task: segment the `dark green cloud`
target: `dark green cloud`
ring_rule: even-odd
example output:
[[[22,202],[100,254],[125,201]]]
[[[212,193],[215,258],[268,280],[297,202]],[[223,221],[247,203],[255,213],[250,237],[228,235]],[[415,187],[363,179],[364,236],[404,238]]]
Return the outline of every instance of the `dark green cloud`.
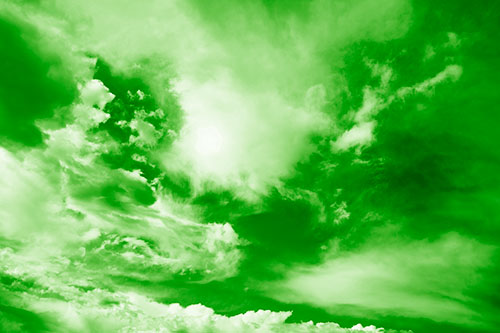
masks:
[[[20,26],[0,16],[0,44],[2,48],[0,62],[2,77],[0,85],[0,134],[3,138],[28,146],[35,146],[41,144],[43,140],[42,133],[34,122],[38,119],[50,118],[54,113],[54,109],[71,103],[75,95],[75,87],[71,80],[67,79],[63,69],[56,57],[44,54],[36,43],[36,33],[32,28]]]

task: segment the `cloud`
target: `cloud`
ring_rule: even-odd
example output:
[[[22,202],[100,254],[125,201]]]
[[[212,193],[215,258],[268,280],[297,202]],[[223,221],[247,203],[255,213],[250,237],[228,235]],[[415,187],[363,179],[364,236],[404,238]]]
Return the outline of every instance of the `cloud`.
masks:
[[[343,328],[335,323],[284,323],[292,312],[275,312],[267,310],[250,311],[230,317],[214,313],[212,309],[200,304],[195,304],[184,307],[177,304],[162,304],[133,292],[112,292],[100,289],[93,289],[86,291],[73,287],[68,287],[63,290],[55,284],[52,291],[63,293],[65,300],[48,294],[38,293],[34,290],[23,296],[23,301],[32,312],[42,314],[49,330],[57,331],[76,332],[112,331],[123,332],[148,331],[163,332],[250,332],[326,332],[330,333],[357,332],[385,332],[385,330],[371,326],[362,327],[359,323],[351,328]],[[11,318],[6,318],[6,322],[12,326],[24,326],[20,323]]]
[[[459,80],[462,74],[463,70],[461,66],[455,64],[447,66],[440,72],[433,77],[416,84],[410,87],[405,87],[399,88],[396,94],[398,98],[403,98],[407,96],[407,95],[421,93],[427,94],[431,93],[436,85],[447,82],[455,82]]]
[[[334,196],[335,204],[322,202],[332,195],[301,188],[287,188],[286,181],[296,176],[296,165],[312,157],[356,149],[358,153],[376,140],[380,111],[415,94],[431,94],[436,85],[459,80],[463,68],[455,63],[429,79],[400,89],[392,87],[394,76],[390,66],[367,63],[377,84],[363,88],[363,102],[344,118],[336,120],[339,92],[347,92],[347,73],[343,73],[344,57],[351,44],[389,41],[403,37],[411,26],[412,5],[408,0],[309,1],[303,11],[276,15],[264,2],[207,4],[202,1],[134,1],[100,0],[72,1],[50,0],[25,6],[16,1],[3,1],[0,8],[40,36],[38,43],[19,40],[13,56],[38,46],[41,51],[18,66],[20,72],[37,79],[34,85],[17,84],[26,89],[14,90],[6,80],[4,91],[20,93],[8,100],[11,107],[34,91],[45,92],[55,100],[38,100],[41,112],[17,119],[12,112],[6,113],[5,137],[27,140],[24,144],[46,143],[46,147],[25,152],[0,150],[0,191],[1,265],[7,282],[1,286],[14,307],[25,308],[47,319],[48,324],[66,331],[146,330],[319,332],[380,331],[374,327],[345,329],[334,323],[286,323],[291,313],[262,310],[226,317],[203,305],[161,304],[138,293],[153,294],[150,284],[183,285],[209,287],[222,282],[237,290],[246,276],[237,277],[245,256],[240,229],[253,237],[251,246],[265,255],[245,262],[255,274],[271,263],[313,260],[321,244],[335,243],[325,234],[357,224],[357,202]],[[394,314],[470,324],[480,315],[469,306],[468,289],[460,277],[478,278],[476,272],[484,265],[473,262],[467,251],[487,262],[490,249],[468,238],[450,234],[436,240],[366,246],[338,257],[332,250],[323,265],[293,268],[272,295],[279,300],[308,303],[335,313],[364,307],[369,314]],[[222,210],[218,202],[243,200],[252,208],[226,205],[232,216],[247,214],[246,224],[201,216],[195,200],[214,194],[216,203],[206,200],[212,211]],[[323,173],[309,183],[321,183],[327,191],[340,186],[323,178]],[[58,55],[54,61],[41,62],[36,58],[48,51]],[[317,144],[319,136],[329,146],[324,153]]]
[[[482,322],[481,313],[476,311],[468,293],[469,289],[474,285],[480,283],[480,269],[489,266],[494,248],[454,233],[449,233],[435,240],[392,241],[389,235],[380,238],[380,244],[374,244],[378,237],[372,237],[365,246],[349,253],[331,253],[321,265],[297,267],[287,272],[284,280],[269,285],[269,294],[284,302],[304,302],[321,307],[332,313],[348,313],[352,315],[361,310],[366,314],[371,312],[374,316],[395,314],[408,317],[428,318],[432,320],[470,325],[478,325]]]
[[[449,82],[453,83],[459,80],[462,74],[463,69],[460,65],[454,64],[446,66],[443,70],[432,77],[409,87],[404,87],[398,88],[395,92],[391,92],[390,85],[393,75],[392,68],[375,64],[367,64],[371,68],[373,77],[378,77],[380,81],[378,86],[374,87],[365,87],[363,91],[363,102],[359,110],[349,113],[348,116],[354,124],[352,127],[344,131],[335,138],[331,143],[332,152],[339,152],[346,151],[352,148],[356,147],[356,153],[360,154],[362,148],[369,146],[376,140],[374,133],[377,124],[376,117],[380,111],[387,109],[392,103],[403,102],[409,96],[418,94],[431,95],[437,85]]]
[[[99,109],[103,109],[105,105],[113,99],[114,95],[110,93],[108,88],[100,81],[94,79],[86,83],[81,89],[80,96],[84,104],[92,107],[96,105]]]
[[[209,180],[228,188],[241,186],[249,188],[250,193],[243,192],[244,196],[252,197],[252,192],[257,194],[266,193],[268,185],[277,185],[280,178],[289,174],[290,168],[303,154],[312,149],[306,138],[316,129],[321,130],[328,122],[327,118],[318,113],[309,114],[304,110],[293,108],[282,97],[270,92],[253,93],[248,91],[235,92],[234,83],[228,82],[218,86],[224,80],[218,79],[218,83],[209,83],[205,87],[187,88],[192,90],[181,93],[181,104],[187,113],[185,126],[173,148],[165,157],[165,164],[178,169],[191,170],[191,179],[198,183]]]
[[[291,31],[277,27],[268,17],[268,13],[258,4],[239,7],[229,6],[208,19],[203,12],[206,8],[199,8],[203,24],[208,26],[209,36],[216,39],[218,48],[204,48],[204,52],[211,52],[218,56],[207,58],[204,53],[199,61],[203,66],[203,74],[193,73],[193,69],[186,73],[180,73],[180,79],[175,85],[179,95],[181,105],[186,113],[186,125],[177,143],[166,159],[167,165],[171,160],[180,161],[179,169],[191,170],[190,176],[201,183],[205,180],[230,188],[243,189],[241,195],[248,198],[265,194],[270,186],[278,186],[281,178],[292,175],[295,164],[309,155],[314,148],[309,140],[312,135],[324,135],[331,129],[332,123],[321,111],[327,97],[325,86],[329,73],[326,65],[315,53],[336,43],[344,45],[353,41],[361,35],[365,38],[387,39],[396,38],[395,30],[402,34],[406,23],[396,22],[377,33],[366,26],[377,26],[376,21],[393,16],[388,7],[399,13],[409,7],[404,1],[394,1],[370,13],[365,11],[362,5],[331,6],[323,1],[311,2],[312,19],[306,20],[283,18],[285,27],[289,27]],[[207,149],[210,153],[200,155],[196,145],[196,139],[206,126],[212,128],[217,140],[217,150]],[[249,31],[240,22],[258,22],[255,31]],[[331,36],[325,36],[323,31],[332,31]],[[198,60],[192,64],[195,70],[198,66]],[[368,1],[364,5],[374,5]]]
[[[365,87],[363,90],[363,101],[361,106],[358,111],[351,112],[348,116],[354,122],[354,126],[340,134],[335,140],[331,142],[331,147],[333,152],[345,151],[353,147],[357,147],[358,154],[361,148],[369,145],[375,140],[374,131],[377,123],[374,118],[379,112],[390,104],[391,97],[387,97],[390,88],[390,84],[393,74],[391,67],[367,63],[372,72],[372,76],[379,79],[379,85],[376,87]]]
[[[121,291],[112,291],[116,287],[109,288],[102,284],[102,265],[124,265],[117,256],[110,261],[101,261],[100,275],[89,274],[86,267],[81,265],[75,256],[69,258],[50,252],[46,254],[48,260],[40,261],[41,255],[24,251],[20,253],[10,248],[1,248],[0,253],[0,266],[4,283],[0,285],[0,293],[6,298],[9,309],[14,313],[22,311],[39,317],[40,325],[53,332],[93,332],[97,331],[116,332],[155,331],[162,332],[182,331],[195,332],[356,332],[386,332],[380,328],[358,324],[350,328],[343,328],[335,323],[315,323],[311,321],[303,323],[285,323],[292,313],[291,311],[276,312],[265,310],[250,311],[232,316],[216,314],[214,310],[201,304],[182,306],[176,303],[164,304],[133,291],[127,291],[127,287],[123,286]],[[0,323],[2,328],[26,328],[29,323],[16,316],[0,317]],[[144,249],[149,247],[144,241],[128,237],[116,242],[117,238],[107,244],[117,246],[119,242],[126,242],[125,248]],[[92,230],[83,237],[88,241],[93,241],[102,236],[99,232]],[[143,262],[151,258],[142,256],[139,260]],[[120,255],[119,251],[113,251],[116,256]],[[128,260],[135,259],[127,255]],[[86,255],[84,250],[81,255]]]
[[[0,138],[2,142],[7,141],[26,146],[37,146],[42,144],[43,140],[42,134],[35,124],[36,120],[53,117],[55,108],[65,106],[71,103],[75,95],[74,83],[70,77],[64,73],[64,68],[60,65],[58,57],[50,54],[38,46],[36,42],[38,35],[30,26],[27,27],[13,18],[5,19],[5,14],[0,12],[0,44],[9,46],[0,52],[0,69],[2,76],[0,83]]]
[[[43,265],[59,255],[76,263],[90,276],[98,274],[133,276],[144,279],[168,279],[176,275],[193,276],[199,281],[222,280],[237,273],[241,254],[238,247],[240,240],[228,223],[200,223],[190,207],[174,201],[166,194],[158,190],[137,170],[112,169],[99,159],[103,153],[118,149],[118,143],[113,140],[95,140],[91,133],[109,119],[109,114],[101,110],[112,100],[113,96],[101,81],[91,80],[81,86],[80,101],[70,108],[71,120],[64,127],[44,130],[48,138],[44,149],[17,154],[0,149],[2,164],[0,168],[1,221],[0,226],[3,237],[19,243],[14,250],[23,253],[27,260],[38,261],[43,271]],[[146,126],[146,121],[140,118],[130,121]],[[88,234],[92,229],[97,236],[88,240]]]
[[[296,163],[309,155],[314,149],[310,136],[327,134],[333,125],[328,116],[321,111],[328,98],[327,94],[331,72],[330,59],[326,60],[319,55],[326,49],[335,48],[339,54],[336,58],[341,61],[344,46],[360,40],[386,41],[403,36],[410,26],[411,6],[407,0],[392,0],[380,5],[377,1],[367,0],[356,3],[342,1],[334,4],[320,0],[313,1],[307,6],[312,15],[285,15],[274,18],[264,4],[247,2],[240,5],[227,2],[214,11],[198,1],[182,2],[149,1],[146,5],[128,1],[126,6],[111,0],[101,1],[53,1],[12,11],[24,17],[28,11],[35,24],[47,22],[47,17],[55,17],[50,21],[76,48],[96,54],[110,62],[117,71],[124,73],[136,72],[148,84],[159,101],[164,100],[171,86],[178,96],[180,105],[184,112],[185,124],[174,145],[165,147],[156,157],[163,160],[165,170],[186,173],[198,191],[213,187],[231,188],[246,199],[255,199],[280,183],[281,178],[292,175]],[[151,143],[151,132],[137,121],[133,126],[141,131],[139,142]],[[241,22],[252,22],[253,30]]]
[[[347,131],[342,134],[333,144],[334,149],[342,151],[347,150],[352,147],[356,146],[361,147],[370,144],[374,141],[374,136],[373,132],[376,125],[376,121],[369,121],[371,122],[366,122],[356,125]]]
[[[449,47],[455,49],[460,47],[461,43],[461,41],[459,37],[456,33],[452,32],[448,32],[447,34],[448,40],[444,45],[444,47]]]

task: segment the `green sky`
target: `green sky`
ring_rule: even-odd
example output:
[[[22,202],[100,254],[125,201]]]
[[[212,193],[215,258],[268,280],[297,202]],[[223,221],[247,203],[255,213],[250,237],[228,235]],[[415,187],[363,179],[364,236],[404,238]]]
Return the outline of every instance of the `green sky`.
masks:
[[[500,3],[496,1],[326,0],[242,0],[238,1],[168,0],[3,0],[0,5],[0,332],[497,332],[500,324],[499,268],[500,197],[499,100],[500,82]]]

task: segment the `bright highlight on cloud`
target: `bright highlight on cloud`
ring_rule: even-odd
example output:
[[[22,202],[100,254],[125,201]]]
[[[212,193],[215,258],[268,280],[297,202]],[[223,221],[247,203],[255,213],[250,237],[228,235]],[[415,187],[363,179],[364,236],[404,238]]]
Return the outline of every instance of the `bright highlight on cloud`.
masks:
[[[498,231],[500,174],[498,170],[498,73],[496,36],[500,7],[492,3],[478,8],[463,0],[450,3],[405,0],[207,1],[150,0],[22,1],[7,0],[0,3],[0,332],[496,332],[498,325]]]
[[[203,126],[200,128],[196,129],[194,134],[195,138],[194,146],[197,153],[201,155],[213,156],[220,152],[223,148],[223,137],[218,129],[213,127],[208,126],[208,127]]]

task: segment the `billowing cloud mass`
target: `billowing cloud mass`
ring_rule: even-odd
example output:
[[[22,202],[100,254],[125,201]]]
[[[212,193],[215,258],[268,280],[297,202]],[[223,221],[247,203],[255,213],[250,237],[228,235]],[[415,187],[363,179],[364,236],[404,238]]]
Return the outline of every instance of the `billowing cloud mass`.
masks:
[[[498,326],[498,246],[499,186],[497,134],[498,47],[493,42],[500,8],[492,3],[478,9],[468,3],[438,4],[428,1],[391,0],[227,1],[129,0],[29,1],[4,0],[0,4],[0,332],[494,332]]]

